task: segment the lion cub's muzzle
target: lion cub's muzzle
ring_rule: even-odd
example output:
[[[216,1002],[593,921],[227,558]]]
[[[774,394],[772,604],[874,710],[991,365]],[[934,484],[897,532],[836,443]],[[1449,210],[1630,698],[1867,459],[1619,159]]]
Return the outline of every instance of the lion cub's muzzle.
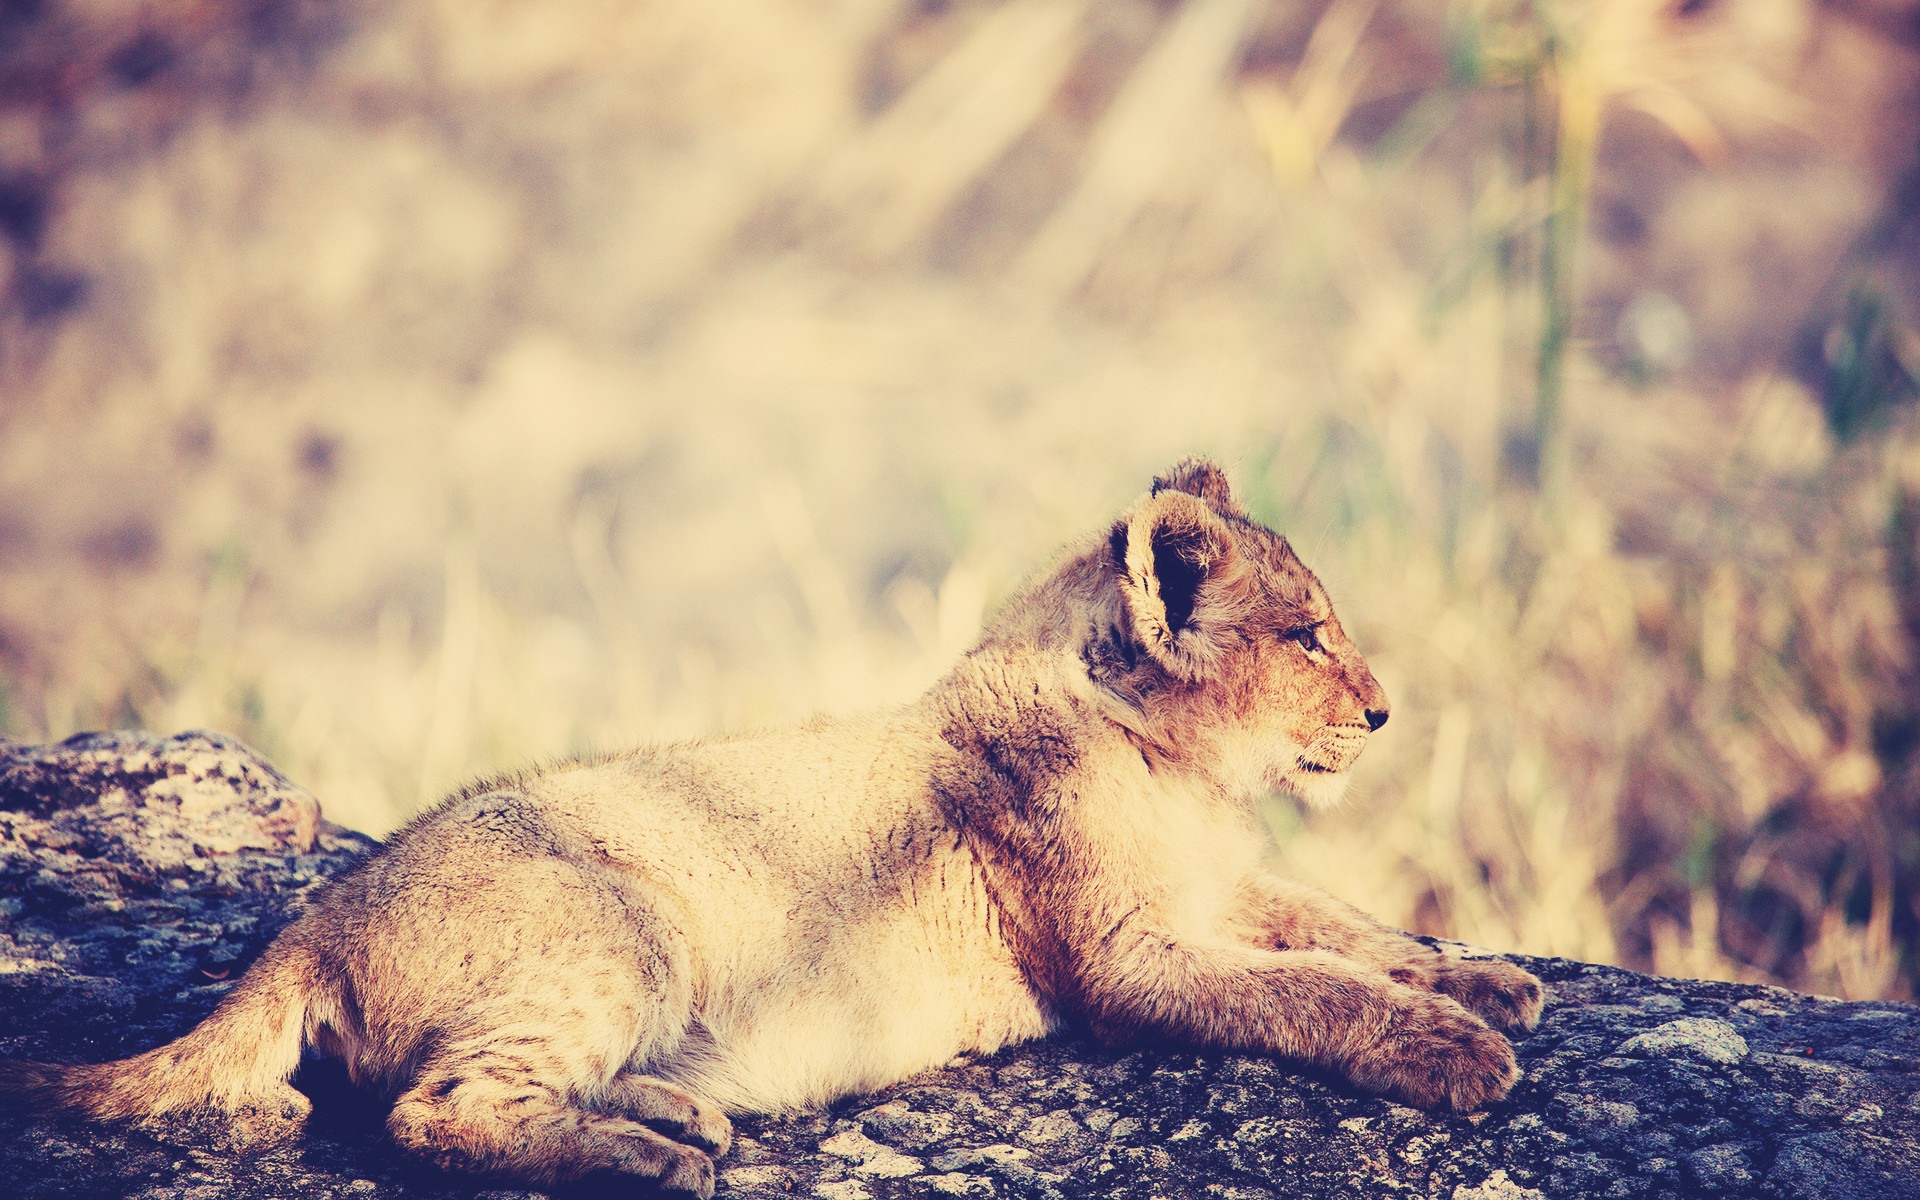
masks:
[[[1308,774],[1339,775],[1350,770],[1366,746],[1370,733],[1380,726],[1372,721],[1374,713],[1369,711],[1367,724],[1349,723],[1325,726],[1306,743],[1297,759],[1298,769]],[[1379,723],[1384,724],[1387,714],[1380,712]]]

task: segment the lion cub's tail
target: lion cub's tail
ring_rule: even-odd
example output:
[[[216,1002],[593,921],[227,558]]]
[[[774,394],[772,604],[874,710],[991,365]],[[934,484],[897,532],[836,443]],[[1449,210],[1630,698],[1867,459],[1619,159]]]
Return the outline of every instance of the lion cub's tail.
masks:
[[[176,1041],[125,1059],[103,1063],[72,1065],[0,1060],[0,1103],[11,1108],[49,1110],[105,1120],[118,1120],[204,1106],[238,1109],[250,1099],[270,1094],[292,1075],[318,1014],[313,991],[318,965],[297,925],[272,944],[208,1018]]]

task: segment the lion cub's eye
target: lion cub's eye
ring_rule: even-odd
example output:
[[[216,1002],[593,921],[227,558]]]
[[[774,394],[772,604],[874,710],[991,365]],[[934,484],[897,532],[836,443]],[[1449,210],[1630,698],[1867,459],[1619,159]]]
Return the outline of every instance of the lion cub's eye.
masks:
[[[1319,637],[1318,626],[1306,626],[1286,632],[1283,636],[1287,639],[1295,642],[1305,650],[1309,652],[1322,652],[1325,648]]]

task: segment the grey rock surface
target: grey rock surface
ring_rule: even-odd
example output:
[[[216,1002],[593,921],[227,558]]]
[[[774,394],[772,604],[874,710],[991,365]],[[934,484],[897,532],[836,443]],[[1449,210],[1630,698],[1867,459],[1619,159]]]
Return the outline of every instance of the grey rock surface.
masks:
[[[741,1122],[736,1150],[720,1162],[721,1195],[867,1200],[895,1197],[1425,1197],[1443,1200],[1675,1197],[1920,1200],[1920,1008],[1888,1002],[1844,1003],[1763,987],[1656,978],[1566,960],[1516,958],[1550,985],[1543,1027],[1518,1044],[1525,1080],[1491,1111],[1462,1118],[1429,1116],[1262,1058],[1153,1046],[1118,1053],[1075,1038],[1056,1038],[951,1065],[823,1112]],[[174,1038],[205,1014],[314,889],[370,852],[376,843],[323,822],[316,801],[243,746],[215,735],[92,734],[47,748],[0,741],[0,1055],[78,1060],[117,1057]],[[266,1146],[238,1146],[216,1118],[193,1117],[129,1128],[78,1128],[0,1111],[0,1195],[168,1198],[524,1196],[406,1161],[383,1139],[381,1106],[316,1062],[297,1081],[315,1096],[315,1114],[303,1135]],[[578,1193],[645,1194],[623,1179],[574,1189]]]

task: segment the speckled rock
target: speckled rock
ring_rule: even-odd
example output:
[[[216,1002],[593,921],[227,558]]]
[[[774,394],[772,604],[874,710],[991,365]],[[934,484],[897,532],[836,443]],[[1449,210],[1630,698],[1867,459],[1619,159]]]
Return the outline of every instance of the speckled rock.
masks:
[[[1423,1198],[1457,1200],[1676,1197],[1920,1199],[1920,1008],[1892,1003],[1840,1003],[1769,988],[1655,978],[1571,961],[1520,959],[1551,985],[1543,1027],[1518,1044],[1525,1077],[1505,1103],[1466,1118],[1429,1116],[1265,1059],[1152,1046],[1119,1053],[1066,1037],[966,1060],[822,1112],[741,1122],[735,1151],[720,1162],[720,1194],[764,1198],[1017,1197]],[[324,823],[313,799],[239,744],[216,736],[108,734],[41,748],[0,741],[0,1054],[81,1059],[121,1055],[174,1037],[206,1013],[315,886],[356,862],[374,843]],[[315,1096],[315,1114],[303,1135],[269,1146],[236,1146],[218,1121],[205,1117],[122,1129],[68,1128],[0,1114],[0,1194],[27,1200],[58,1196],[186,1198],[527,1196],[413,1165],[383,1140],[378,1103],[347,1088],[326,1064],[309,1064],[298,1082]]]
[[[211,1007],[245,965],[284,924],[305,894],[375,845],[371,840],[322,822],[317,800],[241,744],[219,735],[190,733],[164,739],[138,734],[98,732],[45,748],[0,740],[0,1039],[45,1038],[48,1051],[79,1058],[127,1052],[171,1036]]]

